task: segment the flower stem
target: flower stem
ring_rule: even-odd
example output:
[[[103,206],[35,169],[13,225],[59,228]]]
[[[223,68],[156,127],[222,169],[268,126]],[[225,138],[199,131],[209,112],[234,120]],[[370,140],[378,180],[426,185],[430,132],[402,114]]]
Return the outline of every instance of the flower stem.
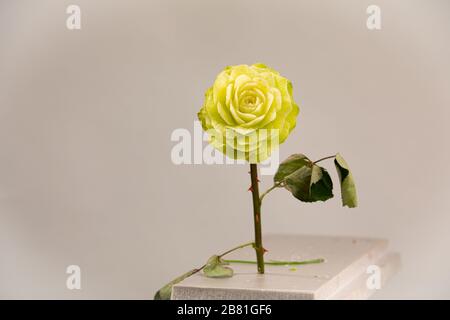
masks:
[[[219,258],[221,258],[226,255],[239,249],[250,246],[254,246],[254,242],[249,242],[244,244],[243,244],[228,250],[219,255]],[[192,270],[191,273],[192,271],[191,275],[196,273],[202,270],[206,267],[206,264],[202,265],[202,266]]]
[[[265,250],[262,243],[261,218],[261,214],[260,210],[261,208],[261,204],[259,194],[258,177],[257,168],[257,164],[250,164],[251,186],[252,195],[253,203],[254,223],[255,237],[255,247],[257,262],[257,269],[260,274],[264,274],[264,257],[263,257]]]
[[[248,242],[250,243],[246,243],[233,248],[219,255],[219,258],[221,258],[226,255],[239,249],[249,246],[253,246],[254,244],[254,242]]]
[[[325,260],[321,258],[317,259],[316,259],[301,261],[280,261],[276,260],[264,262],[266,266],[267,265],[277,265],[275,266],[284,265],[301,265],[314,264],[323,263]],[[257,262],[256,261],[248,260],[224,260],[224,262],[231,263],[252,264],[256,264]]]
[[[282,184],[282,182],[277,182],[279,183],[276,183],[271,187],[261,194],[260,199],[260,203],[262,203],[263,198],[269,193],[276,188],[281,186]]]
[[[336,157],[336,155],[331,155],[333,156],[328,156],[320,159],[313,162],[315,164],[319,162],[324,160],[329,159]]]

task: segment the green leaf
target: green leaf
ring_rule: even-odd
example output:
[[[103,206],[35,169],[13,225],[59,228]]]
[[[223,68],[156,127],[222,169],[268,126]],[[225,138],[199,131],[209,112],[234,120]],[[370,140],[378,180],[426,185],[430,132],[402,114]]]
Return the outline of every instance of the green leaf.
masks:
[[[154,300],[170,300],[171,298],[172,287],[176,284],[182,281],[192,275],[198,271],[197,269],[193,269],[189,271],[173,280],[160,289],[154,296]]]
[[[274,182],[277,183],[281,183],[286,177],[305,166],[306,165],[311,165],[312,163],[305,155],[301,154],[294,154],[290,156],[280,164],[278,169],[274,177]]]
[[[325,169],[314,164],[310,166],[304,166],[289,175],[285,179],[285,187],[298,199],[304,202],[308,202],[325,201],[333,197],[332,189],[333,187],[332,181],[328,173]]]
[[[333,184],[331,178],[326,169],[313,164],[311,180],[311,189],[310,187],[311,198],[314,201],[325,201],[333,197]]]
[[[215,255],[212,255],[208,260],[205,267],[204,267],[203,271],[206,276],[212,278],[224,278],[233,276],[233,269],[230,268],[225,266],[226,264],[219,256]]]
[[[357,207],[358,203],[356,191],[356,188],[352,174],[346,162],[339,153],[337,154],[334,161],[340,179],[342,202],[343,206],[348,206],[346,207],[352,208]]]

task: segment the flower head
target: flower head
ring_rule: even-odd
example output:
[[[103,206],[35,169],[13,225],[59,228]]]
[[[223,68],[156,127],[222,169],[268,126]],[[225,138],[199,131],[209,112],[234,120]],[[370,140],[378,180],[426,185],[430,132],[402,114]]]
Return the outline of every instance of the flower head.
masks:
[[[264,161],[279,144],[284,142],[287,137],[296,125],[296,119],[299,109],[293,98],[291,82],[276,71],[262,64],[240,65],[226,67],[217,77],[212,87],[206,91],[204,104],[198,115],[204,130],[208,132],[209,141],[214,147],[230,157],[236,159],[244,159],[252,163]]]

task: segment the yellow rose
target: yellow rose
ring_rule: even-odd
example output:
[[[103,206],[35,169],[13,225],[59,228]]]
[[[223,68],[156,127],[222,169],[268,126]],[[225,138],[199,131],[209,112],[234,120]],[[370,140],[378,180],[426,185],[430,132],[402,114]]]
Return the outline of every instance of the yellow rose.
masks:
[[[264,161],[279,144],[284,142],[296,125],[296,119],[299,109],[293,98],[291,82],[276,71],[262,64],[255,64],[250,66],[246,65],[231,66],[224,69],[217,77],[212,87],[206,91],[204,104],[197,116],[202,124],[203,129],[208,133],[209,142],[216,148],[228,156],[235,159],[244,159],[252,163]]]

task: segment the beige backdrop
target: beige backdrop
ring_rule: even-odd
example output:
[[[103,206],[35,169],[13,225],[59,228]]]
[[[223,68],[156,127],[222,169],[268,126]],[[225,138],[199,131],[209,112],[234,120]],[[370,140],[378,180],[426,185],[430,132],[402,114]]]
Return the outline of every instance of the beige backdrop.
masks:
[[[202,263],[209,255],[251,239],[253,230],[247,166],[173,165],[170,158],[172,130],[180,127],[191,130],[205,90],[224,66],[231,64],[265,62],[293,81],[295,97],[302,106],[297,128],[281,148],[282,158],[299,151],[317,158],[340,150],[354,170],[360,197],[360,208],[353,210],[341,208],[338,197],[324,204],[309,205],[297,202],[287,192],[275,191],[265,200],[262,229],[267,233],[303,233],[387,237],[403,257],[404,268],[376,298],[450,298],[450,204],[449,129],[450,103],[450,1],[333,1],[208,1],[111,1],[107,0],[35,1],[0,0],[0,298],[151,298],[157,288],[178,274]],[[82,30],[70,32],[65,26],[67,4],[79,4],[82,11]],[[65,268],[73,263],[82,266],[82,290],[67,291]],[[382,30],[370,32],[366,27],[366,7],[374,3],[382,8]],[[263,188],[270,186],[271,177],[263,177]]]

